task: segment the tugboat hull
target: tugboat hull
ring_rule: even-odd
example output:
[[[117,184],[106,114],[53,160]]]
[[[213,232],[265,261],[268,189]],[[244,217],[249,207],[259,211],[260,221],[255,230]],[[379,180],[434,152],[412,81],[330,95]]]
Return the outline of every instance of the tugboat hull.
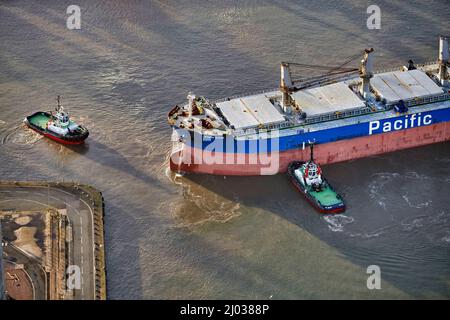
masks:
[[[326,214],[333,214],[340,213],[344,212],[346,208],[341,196],[334,191],[334,190],[325,179],[326,189],[320,192],[325,193],[328,199],[335,197],[333,203],[322,203],[319,196],[313,194],[304,184],[299,181],[294,172],[297,168],[301,167],[305,162],[295,161],[289,164],[288,169],[288,175],[292,183],[298,190],[315,209],[321,213]]]
[[[84,127],[80,127],[83,129],[79,132],[75,133],[76,132],[64,136],[52,131],[46,129],[47,122],[52,119],[52,115],[47,112],[37,112],[32,115],[25,118],[24,123],[30,128],[36,132],[42,135],[59,143],[69,145],[76,145],[83,144],[86,139],[89,135],[89,131]]]

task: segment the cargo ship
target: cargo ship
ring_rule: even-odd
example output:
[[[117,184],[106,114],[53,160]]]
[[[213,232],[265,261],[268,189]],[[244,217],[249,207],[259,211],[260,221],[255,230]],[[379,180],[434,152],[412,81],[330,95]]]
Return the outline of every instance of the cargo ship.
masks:
[[[330,214],[342,213],[346,209],[345,204],[341,195],[337,193],[323,175],[321,167],[314,161],[313,152],[314,143],[310,145],[311,155],[309,161],[304,162],[296,161],[291,162],[288,166],[288,175],[292,183],[313,207],[321,213]]]
[[[72,121],[68,113],[64,111],[64,107],[60,103],[60,95],[57,98],[57,106],[54,112],[38,111],[29,116],[24,119],[24,123],[30,128],[40,134],[62,144],[75,145],[84,143],[84,142],[89,135],[87,128]]]
[[[373,71],[373,48],[367,49],[358,54],[360,61],[358,68],[347,67],[355,58],[335,67],[313,66],[317,70],[324,70],[325,74],[312,77],[298,77],[294,69],[298,67],[311,67],[311,65],[285,62],[281,63],[280,85],[278,89],[227,98],[215,101],[189,93],[187,104],[174,107],[168,114],[168,121],[174,130],[172,136],[173,145],[170,157],[170,169],[176,172],[224,175],[264,175],[285,172],[292,161],[306,161],[309,155],[307,146],[310,141],[315,141],[316,159],[322,165],[390,152],[450,140],[450,113],[449,54],[448,37],[440,36],[438,61],[417,65],[410,60],[406,66],[378,72]]]

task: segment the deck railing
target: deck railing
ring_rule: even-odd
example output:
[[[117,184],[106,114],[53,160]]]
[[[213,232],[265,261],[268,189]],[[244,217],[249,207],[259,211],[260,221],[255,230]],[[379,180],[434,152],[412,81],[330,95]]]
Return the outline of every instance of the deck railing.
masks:
[[[389,68],[377,70],[373,73],[375,74],[378,74],[402,70],[403,65],[402,67]],[[435,61],[430,61],[420,64],[415,64],[416,69],[417,68],[421,68],[432,65],[437,65],[437,62]]]
[[[406,101],[405,104],[408,107],[416,106],[419,105],[432,103],[439,102],[443,101],[450,100],[450,94],[440,94],[442,95],[428,97],[422,98],[417,98],[410,100]],[[394,106],[396,104],[391,104],[391,106]]]
[[[270,125],[259,128],[238,129],[233,131],[234,136],[240,136],[238,137],[254,134],[265,132],[272,130],[299,127],[303,125],[307,125],[334,120],[342,119],[354,116],[361,116],[369,114],[376,112],[386,111],[392,109],[397,103],[392,104],[386,104],[384,108],[380,110],[374,111],[368,107],[362,108],[358,110],[353,110],[351,115],[347,114],[344,112],[337,114],[331,114],[318,116],[306,119],[305,123],[299,123],[295,124],[290,121],[287,121],[282,123]],[[433,103],[450,100],[450,94],[441,94],[441,95],[422,98],[406,101],[405,104],[408,107],[418,106],[419,105]]]
[[[269,88],[271,89],[266,89],[250,92],[239,94],[234,95],[227,97],[210,101],[213,103],[218,103],[223,102],[234,99],[250,96],[255,95],[262,94],[270,92],[276,92],[280,89],[276,88]]]

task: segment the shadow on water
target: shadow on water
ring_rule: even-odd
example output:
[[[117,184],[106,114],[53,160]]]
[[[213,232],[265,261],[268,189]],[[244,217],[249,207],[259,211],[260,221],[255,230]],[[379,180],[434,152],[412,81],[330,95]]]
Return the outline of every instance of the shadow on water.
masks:
[[[265,265],[251,259],[236,254],[236,249],[222,247],[217,241],[208,241],[203,237],[195,233],[184,234],[178,233],[177,237],[169,241],[168,246],[173,248],[170,252],[166,252],[166,258],[171,255],[178,260],[177,265],[186,273],[190,272],[203,275],[200,279],[186,277],[176,283],[169,283],[166,278],[165,291],[175,291],[169,296],[157,296],[152,298],[163,299],[271,299],[273,294],[275,299],[290,299],[321,298],[316,293],[302,290],[302,284],[303,278],[296,276],[302,271],[295,269],[288,277],[272,265]],[[183,287],[182,283],[189,283]],[[182,254],[189,251],[191,254]],[[213,275],[213,280],[208,279]]]
[[[88,153],[89,149],[89,142],[86,142],[80,145],[67,145],[66,147],[73,152],[77,153],[81,155],[85,155]]]
[[[127,174],[150,186],[159,188],[167,191],[171,191],[163,184],[158,180],[152,177],[146,173],[137,168],[133,165],[120,153],[112,148],[107,146],[106,145],[95,140],[90,140],[89,145],[85,147],[87,149],[82,149],[78,150],[85,156],[89,159],[103,166],[109,167],[120,172]],[[89,149],[96,152],[87,152]]]
[[[450,293],[447,282],[450,276],[447,262],[450,257],[448,253],[448,243],[441,242],[442,230],[448,230],[449,217],[448,206],[440,198],[442,193],[434,194],[432,199],[420,202],[424,199],[420,188],[411,188],[417,183],[422,183],[425,188],[442,189],[443,185],[448,185],[449,170],[444,168],[443,177],[435,181],[421,176],[421,172],[426,172],[437,167],[429,162],[429,156],[433,155],[437,159],[450,159],[450,143],[446,142],[433,145],[396,152],[391,154],[324,166],[325,175],[339,192],[343,194],[348,208],[344,215],[326,216],[317,213],[291,185],[286,175],[280,174],[273,176],[245,177],[192,175],[183,176],[192,183],[197,184],[229,200],[238,202],[246,207],[258,208],[276,215],[306,231],[337,250],[349,261],[365,269],[372,264],[380,265],[384,279],[397,288],[412,296],[424,298],[430,297],[430,293],[442,297],[450,297]],[[373,195],[373,184],[380,174],[396,177],[387,185],[384,180]],[[378,198],[385,199],[384,210],[377,202]],[[406,203],[402,198],[405,194],[412,193]],[[410,207],[410,202],[422,204],[415,208]],[[435,206],[427,209],[428,202]]]
[[[112,200],[109,195],[104,193],[105,201],[105,229],[109,231],[105,233],[105,244],[108,249],[105,252],[106,256],[108,299],[142,299],[142,274],[140,264],[141,256],[139,250],[139,244],[137,239],[132,238],[130,242],[130,230],[140,235],[144,231],[139,229],[143,226],[129,213],[139,211],[133,205],[122,199],[120,202]],[[121,260],[121,264],[116,262]]]
[[[275,6],[298,17],[303,23],[307,21],[306,25],[310,25],[315,27],[314,37],[318,39],[330,35],[329,30],[333,30],[333,35],[342,34],[361,44],[357,51],[365,46],[373,47],[377,52],[381,52],[383,56],[398,57],[406,63],[406,59],[412,59],[418,63],[433,61],[437,55],[438,36],[449,31],[448,26],[436,22],[436,16],[426,14],[418,7],[406,5],[400,1],[378,1],[376,5],[381,8],[383,16],[382,32],[374,32],[368,29],[366,25],[369,16],[366,12],[367,8],[374,3],[362,1],[358,3],[351,1],[343,1],[338,4],[331,4],[326,1],[292,3],[281,0],[270,0],[268,4]],[[399,19],[410,25],[419,22],[426,31],[426,36],[413,35],[418,38],[414,40],[411,33],[405,38],[398,38],[397,32],[405,27],[398,23]],[[435,54],[430,56],[417,52],[417,41],[428,44]],[[341,26],[342,21],[333,19],[326,19],[327,14],[339,17],[353,26],[350,28]],[[392,37],[397,37],[398,45],[392,47]],[[442,7],[445,8],[446,1],[442,0]],[[310,14],[317,9],[318,15]],[[415,56],[410,56],[409,52],[414,52]],[[355,16],[355,12],[363,13]],[[387,34],[386,29],[393,32]],[[380,56],[380,60],[384,58]]]

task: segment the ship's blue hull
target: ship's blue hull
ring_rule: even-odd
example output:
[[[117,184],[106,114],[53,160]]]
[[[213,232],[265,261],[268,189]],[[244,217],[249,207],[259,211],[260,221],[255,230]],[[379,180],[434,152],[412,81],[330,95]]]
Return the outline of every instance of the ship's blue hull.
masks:
[[[255,138],[255,134],[249,138],[245,139],[226,136],[220,137],[203,135],[197,132],[193,133],[189,132],[190,137],[186,137],[186,131],[180,130],[178,133],[184,137],[184,142],[190,147],[211,152],[217,152],[241,154],[246,154],[270,152],[283,152],[301,148],[313,141],[317,144],[322,144],[355,138],[383,134],[398,131],[427,126],[450,121],[450,107],[433,110],[404,114],[377,120],[366,119],[362,116],[359,123],[311,131],[309,132],[301,127],[297,129],[290,129],[292,134],[286,135],[282,135],[278,138]]]

